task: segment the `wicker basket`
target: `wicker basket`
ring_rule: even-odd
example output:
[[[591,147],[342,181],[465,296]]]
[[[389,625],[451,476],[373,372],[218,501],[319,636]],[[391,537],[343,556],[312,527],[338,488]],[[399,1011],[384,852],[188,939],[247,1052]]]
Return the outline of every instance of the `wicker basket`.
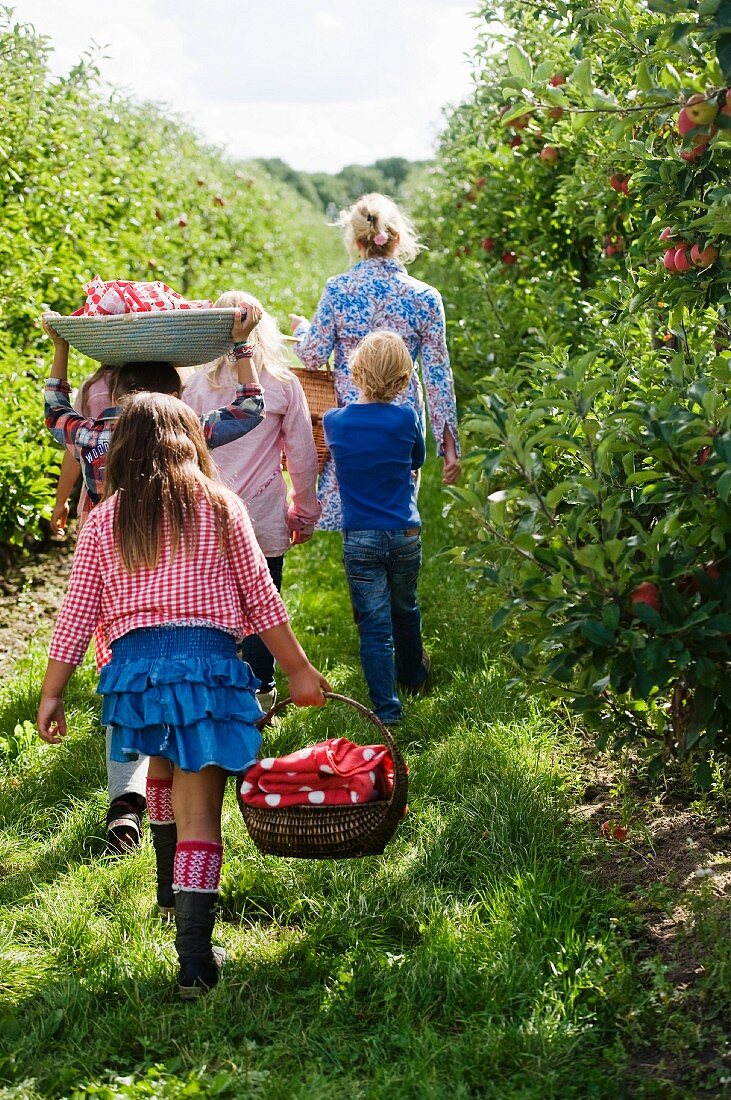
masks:
[[[337,406],[333,372],[329,367],[315,371],[293,367],[292,371],[297,377],[303,388],[311,416],[312,427],[318,458],[318,472],[321,473],[329,456],[329,452],[325,442],[324,431],[322,419],[325,412]],[[286,453],[283,458],[283,468],[286,468]]]
[[[239,796],[239,804],[247,830],[255,846],[261,853],[289,857],[323,859],[353,858],[381,854],[394,833],[405,812],[407,800],[408,782],[406,765],[392,736],[372,711],[346,696],[327,692],[325,697],[348,704],[368,719],[378,730],[379,739],[389,746],[394,765],[394,785],[389,799],[360,805],[322,806],[306,805],[276,808],[249,807]],[[260,722],[260,728],[264,727],[292,701],[286,699],[274,706]]]
[[[73,316],[49,315],[48,320],[57,333],[82,353],[106,365],[116,366],[126,362],[165,361],[177,366],[192,366],[211,361],[228,352],[232,348],[231,330],[236,310],[215,308],[142,312],[108,316]]]

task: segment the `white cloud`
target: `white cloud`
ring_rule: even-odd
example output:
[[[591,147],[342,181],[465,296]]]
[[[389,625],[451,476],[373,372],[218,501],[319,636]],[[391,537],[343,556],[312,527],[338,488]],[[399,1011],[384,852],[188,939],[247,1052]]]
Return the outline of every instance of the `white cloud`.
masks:
[[[430,156],[444,103],[459,101],[470,89],[470,68],[464,55],[474,44],[476,32],[471,3],[454,0],[369,0],[320,0],[315,4],[274,0],[255,6],[221,0],[180,0],[168,10],[145,0],[126,0],[123,6],[89,4],[86,0],[16,0],[15,15],[49,36],[55,49],[51,64],[56,72],[66,72],[93,41],[105,47],[101,68],[104,79],[129,91],[136,98],[163,102],[188,119],[197,130],[238,157],[278,156],[300,169],[333,171],[348,163],[369,163],[380,157],[402,155],[414,160]]]

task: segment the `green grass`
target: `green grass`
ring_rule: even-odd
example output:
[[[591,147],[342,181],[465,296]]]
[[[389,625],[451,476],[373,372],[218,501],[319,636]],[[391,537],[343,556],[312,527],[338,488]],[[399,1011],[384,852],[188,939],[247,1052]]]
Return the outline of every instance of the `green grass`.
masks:
[[[182,1005],[174,997],[174,934],[154,919],[153,857],[148,839],[134,856],[115,862],[104,854],[99,823],[105,808],[102,740],[96,728],[95,676],[89,666],[76,675],[70,697],[73,734],[57,750],[20,736],[6,744],[0,789],[0,1098],[260,1097],[287,1100],[377,1100],[381,1097],[520,1100],[690,1095],[662,1082],[631,1085],[630,1050],[656,1039],[665,1001],[656,974],[647,976],[636,962],[627,931],[627,906],[587,877],[592,842],[568,817],[577,747],[545,702],[512,694],[485,603],[438,551],[448,540],[435,469],[430,471],[422,494],[426,552],[421,587],[426,639],[434,661],[434,691],[410,702],[400,740],[410,767],[409,813],[383,857],[343,862],[289,861],[261,857],[250,843],[230,793],[226,804],[223,915],[216,934],[231,956],[221,986],[200,1002]],[[340,558],[339,536],[322,535],[287,557],[284,593],[303,645],[339,691],[367,701]],[[322,711],[292,711],[271,734],[266,749],[274,754],[337,732],[369,737],[369,728],[355,713],[333,703]],[[32,717],[43,658],[40,647],[19,668],[0,699],[0,737]]]

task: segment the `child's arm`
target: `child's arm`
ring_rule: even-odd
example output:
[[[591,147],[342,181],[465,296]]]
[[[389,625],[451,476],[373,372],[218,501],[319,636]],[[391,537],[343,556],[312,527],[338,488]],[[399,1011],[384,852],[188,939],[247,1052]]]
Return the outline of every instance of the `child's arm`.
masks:
[[[332,688],[322,674],[312,666],[294,634],[289,623],[287,622],[266,630],[260,631],[258,635],[288,677],[290,695],[296,706],[323,706],[326,701],[322,692],[331,692]]]
[[[58,335],[51,325],[53,314],[44,314],[41,319],[42,328],[51,339],[54,346],[54,357],[50,377],[67,380],[68,370],[69,345],[67,341]]]
[[[415,439],[412,452],[412,470],[419,470],[423,465],[426,458],[426,443],[419,416],[415,410],[411,410],[414,412],[415,426]]]
[[[51,744],[58,744],[67,731],[63,698],[63,692],[76,668],[75,664],[49,659],[41,690],[41,697],[37,714],[37,725],[40,737]]]
[[[94,429],[94,423],[76,412],[72,407],[69,399],[70,387],[67,378],[69,344],[52,329],[53,314],[42,316],[41,325],[54,344],[54,356],[51,373],[44,386],[44,416],[46,426],[56,440],[70,451],[74,458],[78,459],[78,443],[92,446],[96,445],[98,433]],[[84,438],[78,439],[82,432]]]
[[[79,536],[73,562],[69,586],[55,625],[37,716],[39,735],[50,743],[57,743],[66,733],[63,692],[76,666],[82,661],[100,615],[101,605],[102,579],[99,564],[99,549],[96,526],[91,516]]]
[[[321,511],[316,494],[316,486],[318,471],[318,458],[312,430],[311,418],[301,384],[295,378],[291,385],[291,398],[282,420],[282,435],[287,458],[287,466],[292,488],[292,497],[287,514],[287,523],[293,544],[306,542],[313,535],[316,522]]]
[[[257,426],[264,418],[264,398],[252,356],[237,353],[237,347],[244,345],[261,317],[261,312],[252,306],[243,320],[240,311],[236,312],[231,334],[234,344],[234,353],[236,357],[238,382],[236,395],[233,403],[223,408],[211,411],[200,418],[207,445],[211,449],[224,445],[239,438]]]
[[[69,508],[68,501],[72,491],[80,475],[80,464],[68,449],[64,454],[61,466],[55,497],[55,504],[50,522],[51,531],[54,536],[60,536],[67,526]]]

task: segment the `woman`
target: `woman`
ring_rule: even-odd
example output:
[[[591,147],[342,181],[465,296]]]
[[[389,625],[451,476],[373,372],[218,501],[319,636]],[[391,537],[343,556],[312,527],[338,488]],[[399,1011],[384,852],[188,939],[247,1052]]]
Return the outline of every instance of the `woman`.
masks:
[[[213,456],[222,481],[237,494],[247,507],[257,541],[264,554],[276,588],[281,589],[284,553],[294,544],[305,542],[312,536],[320,510],[316,496],[316,483],[318,464],[310,417],[302,388],[297,378],[287,367],[288,358],[277,324],[256,299],[242,291],[228,291],[217,300],[216,308],[254,306],[261,310],[261,318],[252,338],[255,346],[253,358],[264,392],[266,415],[256,439],[240,439],[218,448]],[[200,368],[186,383],[183,399],[199,416],[219,407],[222,399],[236,388],[236,375],[233,363],[225,356]],[[275,703],[274,659],[257,635],[249,635],[242,644],[241,655],[250,665],[260,684],[258,695],[262,709],[267,710]],[[292,490],[290,503],[281,464],[282,451],[286,452],[288,472]]]
[[[339,406],[358,401],[359,393],[350,376],[348,356],[362,338],[377,329],[390,329],[403,337],[413,361],[420,360],[430,420],[438,451],[444,460],[443,481],[452,485],[460,478],[459,445],[453,379],[446,346],[442,298],[434,288],[409,276],[403,264],[414,259],[419,250],[412,225],[391,199],[374,192],[358,199],[340,218],[348,251],[362,257],[352,269],[327,281],[312,324],[299,315],[290,315],[294,336],[300,338],[295,350],[307,369],[315,370],[334,353],[334,379]],[[323,511],[318,526],[326,530],[341,530],[341,510],[334,465],[329,459],[319,481],[318,494]],[[424,421],[424,396],[416,371],[407,390],[396,400],[410,404]]]

